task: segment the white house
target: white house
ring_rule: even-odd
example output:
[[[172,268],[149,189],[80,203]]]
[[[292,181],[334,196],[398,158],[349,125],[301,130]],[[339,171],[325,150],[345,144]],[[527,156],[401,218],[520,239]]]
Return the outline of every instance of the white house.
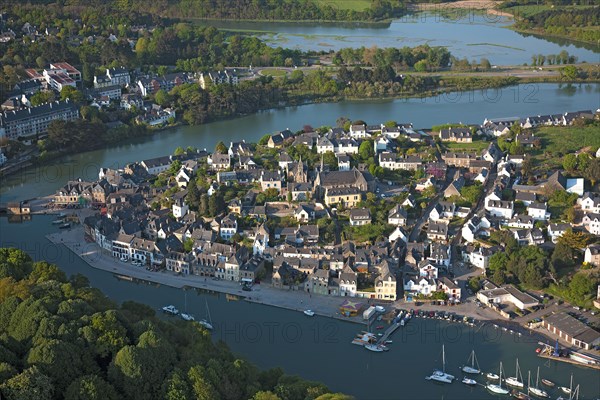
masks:
[[[587,192],[577,201],[581,208],[585,212],[596,213],[600,213],[600,194],[593,192]]]
[[[354,209],[350,210],[349,222],[351,226],[359,226],[369,224],[371,223],[371,215],[369,209],[365,208],[361,209]]]
[[[237,221],[234,215],[230,214],[221,220],[219,228],[219,235],[225,240],[230,240],[237,232],[238,226]]]
[[[451,250],[450,246],[440,243],[431,243],[430,255],[427,259],[436,264],[445,266],[446,268],[449,267],[451,259]]]
[[[388,224],[398,226],[405,226],[407,222],[407,211],[400,205],[398,204],[389,211],[388,216]]]
[[[390,139],[386,136],[380,136],[374,140],[374,153],[376,154],[380,152],[386,151],[391,144],[392,143]]]
[[[175,218],[179,219],[183,217],[187,214],[189,210],[189,206],[185,202],[185,196],[187,195],[187,191],[181,191],[183,192],[178,192],[173,195],[172,198],[174,201],[172,207],[172,212]]]
[[[318,154],[322,154],[328,152],[335,152],[335,147],[331,140],[324,136],[323,136],[318,139],[317,144],[317,152]]]
[[[422,277],[438,279],[438,272],[439,268],[433,263],[429,261],[425,260],[426,261],[421,262],[419,266],[419,276]]]
[[[478,268],[482,269],[486,269],[489,264],[489,260],[493,253],[489,249],[482,247],[476,248],[476,249],[468,245],[463,252],[463,261],[468,263]]]
[[[569,229],[571,228],[571,225],[566,223],[560,224],[561,223],[557,224],[551,223],[553,224],[549,224],[547,231],[549,236],[553,243],[557,243],[559,238]]]
[[[429,218],[434,221],[444,220],[447,219],[451,219],[454,215],[456,208],[455,204],[451,202],[439,201],[429,214]]]
[[[534,219],[532,216],[528,215],[516,215],[510,220],[509,220],[507,224],[509,227],[521,229],[532,229],[534,226]]]
[[[400,226],[397,226],[394,231],[390,234],[388,238],[390,242],[394,242],[398,240],[402,240],[406,243],[408,242],[408,238],[406,234],[402,229]]]
[[[550,219],[550,214],[547,210],[547,205],[548,204],[544,203],[535,202],[530,204],[527,208],[528,215],[532,217],[536,221],[545,221]]]
[[[418,277],[412,277],[414,278],[409,278],[404,281],[404,288],[405,292],[410,292],[423,295],[428,296],[437,290],[437,284],[435,280],[430,278]]]
[[[351,125],[350,128],[349,132],[352,138],[366,138],[370,136],[367,132],[366,127],[366,125]]]
[[[350,171],[351,169],[351,159],[349,155],[343,154],[336,154],[337,159],[338,163],[338,170],[341,171]]]
[[[582,221],[583,226],[592,234],[596,235],[600,235],[600,214],[594,213],[586,213],[583,218]]]
[[[337,141],[337,145],[335,148],[335,154],[358,154],[359,149],[359,145],[357,141],[352,138],[342,138]]]
[[[584,256],[584,262],[596,266],[600,266],[600,245],[591,245],[586,248]]]
[[[477,236],[489,236],[489,229],[491,225],[489,221],[485,216],[481,217],[474,215],[462,228],[462,237],[466,242],[470,243],[474,242]]]
[[[492,200],[486,197],[485,202],[485,209],[490,212],[491,215],[508,220],[512,218],[514,209],[514,204],[512,201]]]

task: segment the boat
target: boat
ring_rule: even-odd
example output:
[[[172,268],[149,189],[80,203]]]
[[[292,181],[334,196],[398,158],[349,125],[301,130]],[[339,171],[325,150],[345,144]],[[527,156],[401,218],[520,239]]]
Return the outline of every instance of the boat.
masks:
[[[53,219],[52,224],[54,224],[56,225],[64,223],[64,218],[58,218],[54,220]]]
[[[547,379],[541,379],[542,384],[543,384],[549,387],[554,387],[555,385],[555,383]]]
[[[529,371],[528,379],[528,383],[529,389],[528,387],[529,392],[538,397],[544,398],[548,398],[549,397],[548,393],[544,390],[539,388],[539,367],[538,367],[537,371],[536,386],[532,388],[529,384],[530,377],[530,373]]]
[[[511,393],[513,398],[521,400],[529,400],[532,398],[525,393],[515,390],[514,389],[512,393]]]
[[[180,313],[180,316],[183,320],[188,321],[195,321],[195,318],[190,314],[184,313]]]
[[[383,352],[384,350],[385,349],[381,346],[376,344],[367,344],[363,347],[366,349],[373,352]]]
[[[213,330],[212,320],[211,319],[210,312],[207,301],[205,300],[206,309],[207,317],[206,319],[201,319],[201,320],[197,322],[202,326],[208,330]]]
[[[376,342],[377,340],[377,336],[369,332],[363,331],[354,338],[351,343],[357,345],[364,346],[368,344],[372,344]]]
[[[467,362],[471,364],[470,366],[466,365],[462,367],[462,371],[469,374],[478,374],[481,372],[475,353],[473,349]],[[477,367],[474,366],[477,365]]]
[[[498,380],[500,376],[494,373],[490,372],[486,374],[486,378],[489,380]]]
[[[572,390],[573,384],[573,375],[571,374],[570,382],[570,386],[568,387],[560,386],[559,389],[564,393],[570,395],[572,394],[573,388]]]
[[[476,381],[473,379],[466,377],[465,376],[461,382],[467,385],[473,386],[477,385],[477,381]]]
[[[516,360],[516,369],[515,376],[508,377],[505,379],[505,383],[510,386],[521,389],[524,388],[524,384],[519,366],[518,357]]]
[[[71,224],[67,222],[68,223],[65,223],[59,226],[59,229],[66,229],[70,228]]]
[[[434,370],[432,375],[431,375],[425,378],[428,380],[432,380],[443,383],[452,383],[452,382],[455,378],[454,376],[449,374],[445,372],[445,347],[443,344],[442,349],[442,370]]]
[[[498,379],[498,384],[493,383],[489,383],[486,385],[486,389],[493,393],[498,394],[504,395],[509,394],[509,390],[505,388],[502,387],[502,362],[500,362],[499,372]]]
[[[394,343],[393,342],[392,340],[391,340],[387,340],[383,343],[387,345]]]
[[[163,312],[174,315],[178,315],[179,313],[179,311],[173,305],[170,305],[162,307]]]
[[[315,315],[315,312],[309,309],[305,310],[304,309],[303,313],[308,316],[311,317]]]

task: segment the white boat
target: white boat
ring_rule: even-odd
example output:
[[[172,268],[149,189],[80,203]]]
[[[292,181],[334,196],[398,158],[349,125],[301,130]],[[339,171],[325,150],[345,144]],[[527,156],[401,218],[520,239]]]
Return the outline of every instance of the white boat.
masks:
[[[166,306],[162,307],[163,312],[170,314],[175,315],[179,314],[179,310],[176,309],[175,306],[171,305]]]
[[[190,314],[185,313],[181,313],[180,316],[183,320],[188,321],[195,321],[195,318]]]
[[[383,352],[384,350],[384,348],[383,347],[376,344],[367,344],[363,347],[366,349],[373,352]]]
[[[455,378],[454,376],[445,372],[445,347],[443,344],[442,351],[442,370],[434,370],[432,375],[428,377],[425,379],[432,380],[443,383],[452,383],[452,382]]]
[[[499,378],[499,376],[497,374],[490,372],[486,374],[486,378],[489,380],[498,380]]]
[[[548,398],[549,397],[548,393],[544,390],[539,388],[539,367],[538,367],[537,371],[536,386],[532,388],[529,384],[530,380],[530,373],[529,371],[528,378],[528,387],[529,385],[528,391],[532,394],[538,397],[544,398]]]
[[[363,346],[374,343],[378,340],[376,335],[369,332],[363,331],[354,338],[351,343],[354,344],[358,345]]]
[[[201,319],[201,320],[197,322],[202,326],[208,330],[213,330],[212,320],[211,319],[210,312],[207,301],[205,299],[206,310],[207,318],[205,319]]]
[[[500,362],[500,365],[498,379],[498,384],[490,383],[487,384],[486,387],[490,392],[497,394],[505,395],[509,394],[509,390],[505,388],[502,387],[502,362]]]
[[[573,384],[573,376],[571,373],[570,385],[569,387],[565,387],[561,386],[559,388],[562,392],[566,394],[571,395],[571,394],[573,390],[572,388]]]
[[[469,374],[478,374],[481,372],[475,353],[473,349],[467,363],[471,362],[469,363],[472,365],[466,365],[462,367],[462,371]],[[476,365],[477,367],[474,366]]]
[[[375,306],[375,310],[378,312],[383,313],[385,313],[386,310],[385,309],[383,306]]]
[[[516,369],[515,376],[505,378],[505,383],[510,386],[520,389],[524,388],[524,385],[521,373],[519,366],[518,357],[516,360]]]
[[[308,316],[311,317],[315,315],[315,312],[309,309],[305,310],[304,309],[303,313]]]
[[[56,225],[64,223],[64,218],[59,218],[54,220],[53,219],[52,224]]]
[[[477,381],[476,381],[473,379],[466,377],[464,377],[462,381],[462,383],[472,386],[473,386],[477,385]]]

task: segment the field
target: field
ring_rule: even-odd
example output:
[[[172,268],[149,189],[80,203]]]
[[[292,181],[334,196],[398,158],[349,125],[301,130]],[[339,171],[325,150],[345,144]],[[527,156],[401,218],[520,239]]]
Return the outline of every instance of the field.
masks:
[[[260,71],[260,74],[264,76],[281,77],[285,76],[288,73],[284,70],[277,69],[271,68],[267,68]]]
[[[544,11],[551,10],[574,10],[584,8],[588,8],[592,6],[565,6],[555,7],[547,5],[524,5],[522,6],[516,6],[504,9],[502,10],[512,14],[517,17],[526,18]]]
[[[445,147],[450,151],[473,151],[478,152],[486,149],[490,142],[480,141],[475,141],[471,143],[444,143],[444,147]]]
[[[339,9],[344,9],[358,11],[363,11],[366,9],[370,8],[371,0],[316,0],[314,1],[320,5],[328,5],[334,8]]]
[[[542,144],[541,149],[531,152],[534,156],[536,169],[541,170],[547,170],[562,165],[562,158],[564,154],[573,153],[583,148],[588,147],[595,151],[600,145],[600,136],[598,133],[598,125],[589,125],[591,126],[579,127],[570,126],[566,127],[542,127],[536,130],[535,135],[541,139]]]

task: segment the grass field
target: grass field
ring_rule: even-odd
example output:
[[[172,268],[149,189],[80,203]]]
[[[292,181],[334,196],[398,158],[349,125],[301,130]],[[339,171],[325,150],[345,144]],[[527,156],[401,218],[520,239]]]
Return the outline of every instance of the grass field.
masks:
[[[549,10],[572,10],[588,8],[593,6],[562,6],[554,7],[547,5],[524,5],[522,6],[516,6],[504,9],[502,10],[512,14],[517,17],[526,18],[541,12]]]
[[[284,70],[275,69],[271,68],[267,68],[260,71],[261,75],[268,76],[278,77],[282,77],[286,75],[288,73]]]
[[[322,5],[328,5],[334,8],[339,9],[344,9],[358,11],[363,11],[366,9],[370,8],[371,0],[315,0],[316,3]]]
[[[548,170],[561,165],[564,154],[573,153],[585,147],[590,147],[594,152],[600,145],[600,134],[598,134],[598,126],[590,125],[591,126],[579,127],[570,126],[566,127],[540,127],[534,134],[540,138],[542,143],[541,149],[531,152],[534,157],[536,170]]]
[[[467,151],[476,151],[476,152],[484,150],[489,144],[489,142],[481,141],[475,141],[471,143],[444,143],[444,146],[448,148],[449,151],[458,151],[462,150]]]

